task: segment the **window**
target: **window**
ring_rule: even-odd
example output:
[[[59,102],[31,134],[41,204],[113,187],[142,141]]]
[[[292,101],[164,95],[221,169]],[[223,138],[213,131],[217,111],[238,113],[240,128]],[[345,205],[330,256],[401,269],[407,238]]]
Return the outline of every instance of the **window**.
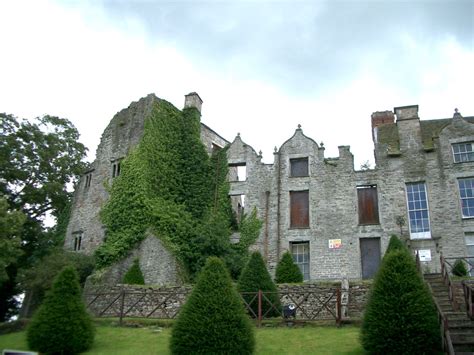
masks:
[[[75,232],[73,233],[74,241],[74,251],[78,251],[81,250],[82,236],[83,232]]]
[[[467,258],[468,268],[470,276],[474,276],[474,233],[466,233],[465,236],[466,249],[467,253]]]
[[[377,186],[357,186],[358,203],[359,223],[361,225],[379,224],[378,206],[377,191]]]
[[[118,161],[113,162],[112,169],[112,177],[114,178],[119,176],[120,174],[121,163],[120,160],[116,160]]]
[[[90,187],[91,183],[92,173],[87,173],[89,174],[86,174],[85,186],[84,188],[86,189]]]
[[[473,146],[474,142],[465,142],[463,143],[456,143],[452,145],[454,161],[455,163],[466,162],[470,162],[474,161],[474,155]]]
[[[238,230],[241,221],[245,212],[245,204],[246,200],[244,194],[240,194],[242,195],[231,195],[230,197],[234,220],[232,222],[232,226],[231,226],[234,230]]]
[[[246,181],[247,177],[247,173],[246,164],[244,161],[243,163],[229,164],[229,180],[232,181]]]
[[[429,218],[427,196],[425,183],[410,183],[406,185],[407,191],[407,198],[409,222],[410,235],[411,239],[422,239],[431,238]]]
[[[292,256],[294,261],[298,266],[303,275],[303,279],[306,281],[310,280],[310,274],[309,267],[310,265],[309,242],[290,242]]]
[[[292,177],[302,177],[309,176],[308,169],[308,158],[306,157],[304,158],[300,158],[290,159],[290,170],[291,168],[290,175]]]
[[[460,194],[462,214],[463,218],[469,218],[474,217],[474,178],[466,178],[464,179],[459,179],[458,182]]]
[[[290,191],[290,228],[305,228],[309,227],[309,191],[308,190],[304,191]]]

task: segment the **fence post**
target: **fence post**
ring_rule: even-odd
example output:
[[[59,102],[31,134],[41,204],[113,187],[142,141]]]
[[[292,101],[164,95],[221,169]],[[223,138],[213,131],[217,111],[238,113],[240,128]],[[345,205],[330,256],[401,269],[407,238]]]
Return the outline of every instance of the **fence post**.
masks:
[[[123,315],[124,305],[125,291],[123,287],[121,289],[121,293],[120,310],[120,314],[119,323],[120,327],[122,325]]]
[[[261,326],[262,316],[262,292],[260,289],[258,292],[258,320],[257,324],[259,328]]]
[[[339,288],[337,288],[336,293],[336,312],[337,316],[336,319],[336,323],[338,327],[341,325],[341,317],[342,319],[341,311],[341,289]]]

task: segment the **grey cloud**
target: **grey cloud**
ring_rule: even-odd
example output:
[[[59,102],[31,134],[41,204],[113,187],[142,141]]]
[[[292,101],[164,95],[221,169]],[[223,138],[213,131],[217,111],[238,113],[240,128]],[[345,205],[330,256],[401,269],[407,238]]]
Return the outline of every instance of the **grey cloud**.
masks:
[[[147,29],[150,41],[163,40],[173,43],[191,59],[215,71],[234,71],[244,78],[258,77],[279,85],[291,91],[312,92],[321,90],[357,75],[358,68],[368,61],[382,60],[381,69],[387,69],[387,80],[396,80],[399,75],[410,72],[412,63],[421,66],[417,53],[407,53],[398,37],[404,32],[425,43],[438,41],[446,36],[451,36],[467,48],[473,49],[474,33],[474,1],[438,1],[395,2],[369,1],[296,2],[242,2],[232,3],[212,1],[198,2],[102,1],[103,10],[120,24],[123,17],[137,18]]]

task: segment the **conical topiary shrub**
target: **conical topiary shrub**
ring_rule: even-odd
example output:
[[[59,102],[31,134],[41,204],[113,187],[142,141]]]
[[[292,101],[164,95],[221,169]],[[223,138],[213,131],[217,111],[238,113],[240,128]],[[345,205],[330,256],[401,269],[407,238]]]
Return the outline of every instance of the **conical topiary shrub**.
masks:
[[[51,289],[47,294],[43,303],[33,317],[30,325],[27,330],[27,340],[29,347],[33,350],[43,353],[56,353],[73,354],[82,352],[90,348],[94,339],[94,329],[91,318],[87,313],[83,302],[81,298],[81,291],[77,273],[72,266],[66,266],[56,278]]]
[[[258,298],[253,294],[244,294],[247,292],[255,293],[260,290],[265,293],[263,298],[262,296],[262,315],[266,317],[272,317],[281,315],[280,311],[281,307],[277,288],[266,268],[264,260],[259,252],[254,252],[245,266],[238,281],[238,291],[242,293],[245,300],[250,306],[254,313],[249,312],[252,317],[258,316]]]
[[[468,271],[464,262],[462,259],[457,259],[454,264],[452,268],[452,274],[456,276],[463,277],[467,276],[468,275]]]
[[[440,343],[440,334],[436,310],[429,292],[416,268],[414,259],[407,249],[390,251],[385,257],[374,281],[364,315],[361,332],[362,345],[371,354],[428,354],[439,352]]]
[[[132,265],[125,275],[124,274],[123,283],[125,284],[129,284],[144,285],[145,283],[144,277],[142,272],[140,268],[139,261],[138,259],[135,259]]]
[[[294,263],[292,255],[288,251],[283,254],[282,258],[278,264],[276,269],[275,280],[276,283],[294,283],[303,282],[303,275],[300,270],[298,266]]]
[[[390,239],[384,256],[393,251],[398,250],[405,250],[407,249],[405,245],[403,243],[396,235],[392,235]]]
[[[255,342],[253,326],[246,314],[240,297],[232,284],[230,276],[222,261],[216,257],[210,257],[198,276],[197,283],[173,326],[170,344],[171,354],[189,354],[193,353],[204,354],[252,354],[255,346]]]

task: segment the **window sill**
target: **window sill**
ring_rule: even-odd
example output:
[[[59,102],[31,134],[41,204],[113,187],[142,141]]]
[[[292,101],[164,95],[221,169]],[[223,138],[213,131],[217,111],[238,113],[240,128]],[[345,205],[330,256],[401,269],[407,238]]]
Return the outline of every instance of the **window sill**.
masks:
[[[358,225],[359,227],[374,226],[380,226],[380,222],[376,223],[364,223],[366,224],[359,223]]]
[[[311,176],[309,175],[304,175],[300,176],[289,176],[289,178],[306,178]]]
[[[310,227],[309,226],[301,227],[295,227],[291,226],[290,225],[289,230],[299,230],[304,229],[302,230],[310,229]]]

